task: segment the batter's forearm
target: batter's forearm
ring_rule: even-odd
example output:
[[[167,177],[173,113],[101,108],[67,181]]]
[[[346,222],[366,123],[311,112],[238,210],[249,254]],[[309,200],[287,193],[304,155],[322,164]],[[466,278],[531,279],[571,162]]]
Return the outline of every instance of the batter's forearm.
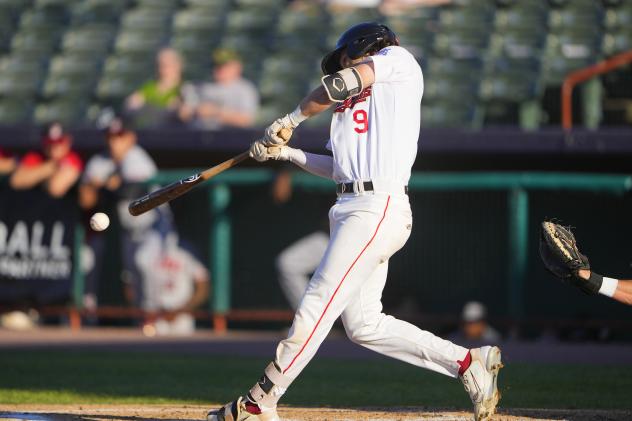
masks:
[[[612,298],[620,302],[628,305],[632,305],[632,280],[619,280],[614,294]]]
[[[330,179],[333,179],[333,159],[331,156],[314,154],[305,152],[300,149],[297,149],[288,147],[289,161],[295,164],[305,170],[315,175]]]
[[[326,91],[323,86],[320,86],[315,89],[307,96],[302,100],[299,106],[302,114],[307,117],[311,117],[320,113],[328,109],[333,103],[329,98]]]

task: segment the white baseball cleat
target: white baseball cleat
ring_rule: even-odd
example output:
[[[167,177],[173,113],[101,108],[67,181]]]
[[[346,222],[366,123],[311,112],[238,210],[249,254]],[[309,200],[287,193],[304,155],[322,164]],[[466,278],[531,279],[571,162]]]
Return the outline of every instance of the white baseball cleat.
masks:
[[[465,389],[468,393],[474,405],[474,413],[476,421],[489,421],[495,412],[500,396],[497,386],[497,379],[499,371],[503,366],[501,359],[501,350],[497,347],[486,346],[470,350],[471,360],[471,364],[461,377]]]
[[[256,414],[247,411],[247,401],[242,397],[240,397],[236,400],[228,403],[221,408],[216,410],[211,410],[207,415],[207,421],[281,421],[277,413],[274,409]]]

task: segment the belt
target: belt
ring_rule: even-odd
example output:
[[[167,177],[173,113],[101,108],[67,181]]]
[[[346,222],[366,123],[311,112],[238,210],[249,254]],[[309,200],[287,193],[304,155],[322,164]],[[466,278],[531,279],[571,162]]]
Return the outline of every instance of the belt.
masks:
[[[359,182],[353,183],[354,182],[346,183],[341,183],[336,185],[336,194],[351,193],[359,193],[363,191],[366,192],[371,192],[375,190],[372,181],[367,181],[363,182]],[[408,186],[404,186],[404,190],[405,194],[408,194]],[[360,184],[363,187],[360,190]]]

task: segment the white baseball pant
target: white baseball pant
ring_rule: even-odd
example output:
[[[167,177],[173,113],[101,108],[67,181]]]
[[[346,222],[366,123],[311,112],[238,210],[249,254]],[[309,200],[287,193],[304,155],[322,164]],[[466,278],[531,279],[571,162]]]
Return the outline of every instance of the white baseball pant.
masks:
[[[382,313],[381,295],[386,282],[388,259],[405,244],[410,235],[412,224],[412,215],[407,194],[388,194],[379,192],[360,195],[343,194],[329,211],[331,239],[324,256],[310,282],[300,303],[287,339],[283,340],[277,347],[275,363],[281,370],[288,384],[296,378],[312,358],[327,335],[336,319],[341,316],[347,334],[352,341],[382,354],[453,377],[457,377],[459,366],[456,360],[464,360],[468,350],[420,329],[413,325]]]

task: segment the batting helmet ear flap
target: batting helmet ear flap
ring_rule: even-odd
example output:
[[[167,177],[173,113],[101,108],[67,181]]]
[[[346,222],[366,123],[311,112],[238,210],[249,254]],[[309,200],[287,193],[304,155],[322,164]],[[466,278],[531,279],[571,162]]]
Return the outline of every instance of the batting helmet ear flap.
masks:
[[[331,75],[343,69],[340,63],[341,56],[343,51],[345,47],[340,47],[325,55],[321,62],[321,68],[324,75]]]

